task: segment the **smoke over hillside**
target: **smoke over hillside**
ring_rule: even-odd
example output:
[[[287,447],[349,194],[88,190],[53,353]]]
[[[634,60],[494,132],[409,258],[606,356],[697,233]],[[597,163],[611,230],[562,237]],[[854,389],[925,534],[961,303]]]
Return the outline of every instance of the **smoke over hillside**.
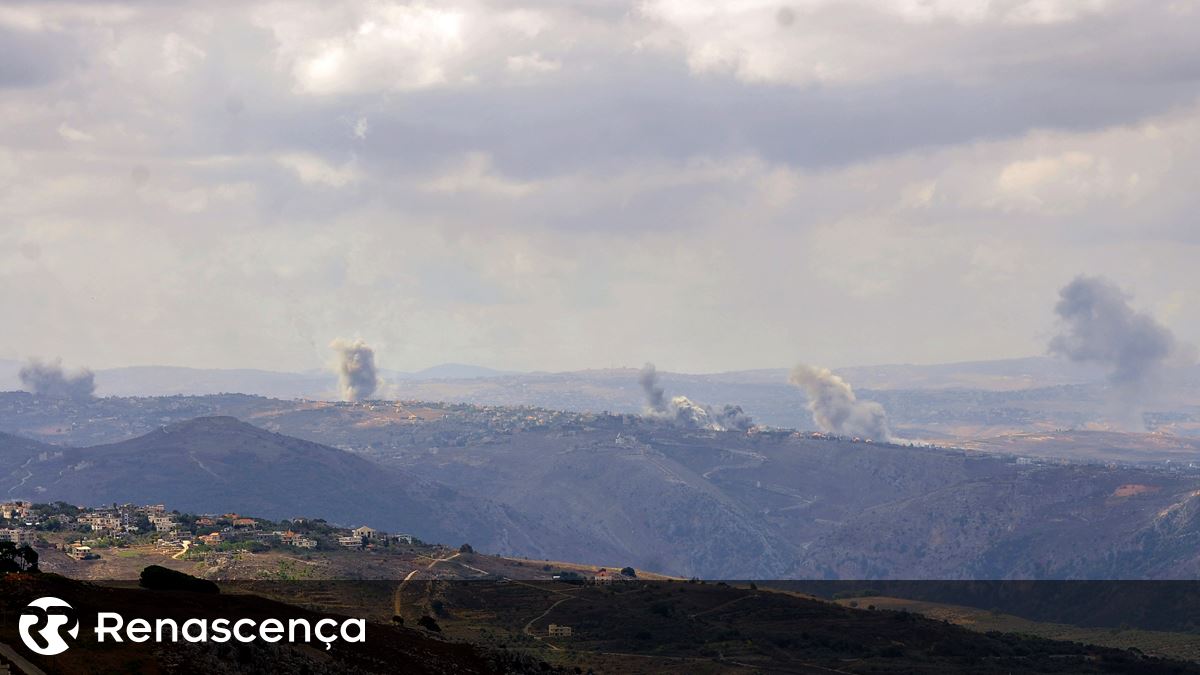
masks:
[[[1148,314],[1136,311],[1129,304],[1129,297],[1113,282],[1102,277],[1079,276],[1061,289],[1055,311],[1061,322],[1061,330],[1049,343],[1049,353],[1077,362],[1099,364],[1109,369],[1109,380],[1113,384],[1121,414],[1129,425],[1139,429],[1144,428],[1141,406],[1160,386],[1164,368],[1172,359],[1192,360],[1186,349],[1178,343],[1172,333]]]
[[[645,394],[647,404],[646,411],[647,416],[671,421],[679,426],[697,429],[746,431],[754,425],[752,418],[745,414],[741,407],[727,404],[720,408],[694,402],[684,396],[677,396],[668,400],[664,390],[658,383],[658,376],[654,364],[646,363],[639,375],[639,382]]]
[[[40,396],[86,401],[92,398],[95,390],[94,374],[86,368],[70,373],[64,372],[59,359],[47,364],[33,358],[21,368],[18,374],[21,383],[31,392]]]
[[[872,401],[859,401],[848,383],[828,369],[799,364],[793,369],[789,377],[789,382],[803,390],[809,400],[807,407],[812,414],[813,420],[821,431],[844,436],[858,437],[878,441],[889,441],[891,437],[885,410],[880,404]]]
[[[331,342],[330,347],[336,351],[338,359],[336,369],[339,379],[339,390],[342,400],[353,402],[371,398],[380,383],[376,368],[373,350],[361,339],[349,340],[339,337]]]

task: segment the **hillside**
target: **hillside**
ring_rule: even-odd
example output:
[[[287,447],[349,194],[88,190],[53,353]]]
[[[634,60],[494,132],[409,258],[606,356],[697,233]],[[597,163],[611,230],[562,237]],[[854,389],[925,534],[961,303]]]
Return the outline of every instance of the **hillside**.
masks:
[[[1192,545],[1200,501],[1200,476],[1122,467],[1018,463],[1014,457],[945,449],[862,443],[784,433],[722,433],[689,431],[630,418],[595,418],[584,424],[494,432],[478,439],[439,443],[436,454],[428,451],[430,439],[393,436],[391,448],[367,450],[374,458],[469,492],[485,494],[521,513],[553,515],[554,521],[568,525],[575,537],[546,544],[549,554],[564,559],[624,559],[635,565],[678,575],[718,578],[1190,578],[1200,572],[1200,558]]]
[[[227,396],[154,399],[102,399],[53,427],[62,414],[32,398],[15,397],[30,413],[14,417],[29,427],[81,438],[146,425],[151,419],[219,409],[243,416],[254,428],[230,420],[175,424],[136,439],[84,449],[66,448],[20,455],[0,488],[16,497],[16,485],[38,501],[56,495],[76,501],[166,501],[191,510],[234,509],[272,518],[317,513],[345,522],[360,522],[415,533],[428,541],[470,542],[483,551],[565,560],[604,560],[686,577],[727,578],[1186,578],[1200,574],[1200,557],[1194,546],[1200,475],[1187,465],[1200,460],[1185,440],[1149,435],[1094,436],[1127,444],[1126,457],[1144,451],[1148,467],[1067,464],[1023,458],[1034,440],[1027,436],[995,452],[867,443],[779,431],[728,433],[689,430],[628,415],[583,415],[538,409],[385,402],[339,404]],[[1169,453],[1172,464],[1152,463]],[[1073,435],[1057,444],[1069,450]]]
[[[195,512],[244,512],[270,518],[286,518],[317,511],[333,522],[370,524],[382,528],[413,533],[431,541],[471,541],[500,553],[536,549],[540,534],[526,522],[482,498],[475,498],[400,469],[388,469],[345,451],[263,430],[230,417],[210,417],[169,425],[147,435],[118,443],[82,448],[56,448],[48,454],[43,447],[12,436],[0,438],[0,453],[16,462],[24,453],[25,476],[17,470],[0,481],[0,493],[46,501],[60,500],[83,504],[168,502],[179,509]]]
[[[452,637],[495,644],[537,645],[550,663],[616,673],[864,673],[1186,673],[1198,670],[1196,664],[1148,658],[1141,653],[997,632],[984,634],[912,613],[849,608],[807,597],[737,585],[672,582],[634,582],[605,587],[546,583],[530,584],[462,582],[427,584],[406,591],[415,601],[407,605],[410,616],[435,607],[443,630]],[[571,637],[547,637],[548,624],[571,626]]]
[[[0,640],[46,671],[66,674],[104,672],[238,673],[243,672],[367,673],[581,673],[960,673],[1198,673],[1197,664],[1146,656],[1140,652],[1001,632],[982,633],[908,612],[853,608],[792,594],[724,584],[633,581],[611,586],[497,581],[388,583],[377,582],[285,583],[223,583],[219,595],[82,583],[54,575],[14,575],[0,579],[0,607],[21,607],[35,597],[52,596],[68,601],[81,616],[81,637],[64,654],[42,658],[24,649],[13,621],[0,624]],[[368,621],[365,643],[334,641],[326,651],[321,644],[274,644],[100,643],[88,638],[90,619],[98,611],[114,611],[127,618],[188,620],[244,617],[255,621],[360,617]],[[571,626],[572,636],[548,637],[549,623]],[[435,616],[436,631],[417,627],[422,616]]]
[[[24,649],[15,620],[0,622],[0,640],[21,650],[23,656],[46,671],[66,675],[93,673],[170,673],[223,674],[264,672],[325,674],[344,673],[393,673],[401,663],[405,673],[452,673],[479,674],[501,672],[526,673],[544,672],[536,659],[503,650],[441,640],[425,631],[382,623],[369,623],[365,643],[334,642],[329,650],[318,644],[216,643],[109,643],[101,645],[90,635],[92,618],[97,611],[113,611],[130,618],[170,618],[181,624],[188,619],[247,618],[260,622],[271,617],[285,622],[293,618],[306,619],[313,624],[322,618],[343,619],[347,612],[315,611],[245,593],[204,594],[107,587],[78,582],[51,574],[16,575],[0,578],[0,607],[19,608],[38,596],[52,596],[68,601],[80,615],[80,639],[63,654],[44,658]]]

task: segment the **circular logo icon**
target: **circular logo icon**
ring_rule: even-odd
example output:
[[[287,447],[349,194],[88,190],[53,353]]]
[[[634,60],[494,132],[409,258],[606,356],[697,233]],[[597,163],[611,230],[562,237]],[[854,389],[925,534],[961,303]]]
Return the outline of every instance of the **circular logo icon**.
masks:
[[[51,656],[65,652],[69,646],[64,637],[64,633],[74,639],[78,637],[79,623],[75,611],[66,601],[53,597],[43,597],[35,600],[26,607],[19,619],[19,633],[25,645],[37,654]]]

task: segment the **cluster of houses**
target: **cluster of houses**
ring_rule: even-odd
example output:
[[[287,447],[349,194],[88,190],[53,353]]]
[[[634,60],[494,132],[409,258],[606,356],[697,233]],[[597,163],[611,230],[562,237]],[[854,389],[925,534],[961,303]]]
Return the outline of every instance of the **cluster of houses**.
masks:
[[[275,529],[275,523],[235,513],[193,516],[169,511],[164,504],[146,505],[123,504],[92,508],[78,508],[67,505],[35,505],[27,500],[0,503],[0,514],[9,526],[0,528],[0,541],[11,541],[19,545],[35,543],[39,530],[80,531],[90,534],[58,545],[71,557],[81,561],[97,557],[94,548],[120,542],[149,541],[148,536],[163,552],[176,552],[200,545],[216,548],[224,544],[256,544],[286,546],[301,549],[334,548],[359,549],[418,543],[411,535],[386,533],[367,526],[352,529],[331,527],[323,523],[318,528],[302,517],[280,523],[298,529]]]
[[[25,501],[12,501],[0,503],[0,517],[11,523],[15,522],[23,526],[0,528],[0,542],[10,542],[18,546],[32,544],[35,538],[29,527],[33,525],[33,506],[31,502]]]
[[[298,532],[288,529],[264,529],[270,522],[232,513],[228,513],[218,516],[199,516],[193,522],[194,538],[193,543],[215,548],[225,543],[254,542],[259,544],[287,546],[302,549],[317,549],[322,542],[315,534]],[[329,542],[348,549],[373,548],[381,544],[414,544],[417,540],[408,534],[390,534],[365,526],[349,530],[338,530]],[[169,537],[159,539],[159,545],[165,547],[181,547],[184,543],[179,532],[172,530]],[[305,520],[297,517],[291,524],[303,524]]]

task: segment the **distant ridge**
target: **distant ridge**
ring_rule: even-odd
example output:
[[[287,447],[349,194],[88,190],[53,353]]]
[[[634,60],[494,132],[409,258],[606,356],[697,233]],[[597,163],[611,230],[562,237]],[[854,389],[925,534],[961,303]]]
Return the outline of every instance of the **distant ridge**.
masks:
[[[519,374],[514,371],[504,371],[482,366],[457,363],[444,363],[411,373],[396,372],[395,376],[399,378],[416,380],[429,379],[470,379],[494,377]]]
[[[0,433],[0,457],[12,472],[0,477],[0,495],[91,505],[114,503],[166,503],[185,511],[207,513],[232,511],[274,519],[307,515],[346,525],[367,524],[377,528],[414,534],[427,541],[470,542],[486,551],[510,552],[518,542],[521,550],[535,549],[541,531],[481,497],[470,497],[447,486],[400,469],[387,467],[341,449],[268,431],[225,415],[182,421],[126,441],[83,448],[49,446],[15,436]]]

